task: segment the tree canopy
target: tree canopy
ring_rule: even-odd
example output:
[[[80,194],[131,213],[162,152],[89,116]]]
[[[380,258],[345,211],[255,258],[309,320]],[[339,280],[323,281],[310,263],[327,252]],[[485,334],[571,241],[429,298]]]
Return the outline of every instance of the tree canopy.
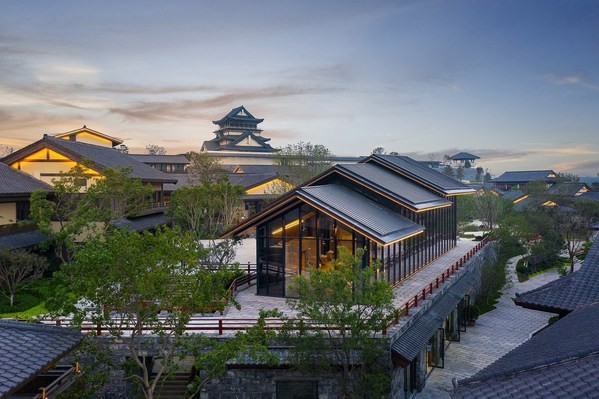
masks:
[[[328,148],[322,145],[301,142],[294,144],[289,144],[278,152],[273,158],[273,163],[279,175],[293,186],[297,186],[328,169],[332,164],[332,159],[333,155]]]
[[[394,312],[393,303],[394,294],[389,283],[377,279],[380,264],[363,267],[364,249],[359,249],[354,257],[345,247],[339,247],[339,255],[332,270],[314,269],[307,277],[302,275],[296,277],[294,287],[298,294],[298,299],[288,299],[288,305],[296,311],[299,319],[289,322],[290,338],[294,348],[292,352],[296,365],[305,370],[320,371],[338,367],[342,368],[342,376],[339,383],[345,397],[362,397],[366,394],[378,397],[376,393],[388,392],[387,374],[384,370],[379,358],[382,354],[382,339],[374,339],[377,332],[381,332],[387,325]]]

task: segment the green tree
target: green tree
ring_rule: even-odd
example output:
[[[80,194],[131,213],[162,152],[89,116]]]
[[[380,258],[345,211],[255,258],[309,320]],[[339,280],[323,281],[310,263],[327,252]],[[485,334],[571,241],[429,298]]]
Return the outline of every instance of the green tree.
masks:
[[[48,265],[47,260],[43,257],[24,250],[2,250],[0,253],[0,291],[9,301],[11,307],[14,306],[14,299],[17,292],[24,289],[29,286],[36,280],[41,278]]]
[[[190,152],[186,155],[190,162],[187,171],[190,176],[192,181],[198,182],[202,182],[206,181],[214,183],[220,181],[226,177],[227,173],[218,158],[207,153]]]
[[[184,355],[193,355],[195,373],[192,380],[188,386],[187,397],[193,398],[212,380],[221,376],[226,372],[228,361],[244,358],[250,358],[255,361],[272,367],[278,363],[280,358],[269,350],[269,345],[278,337],[274,330],[266,328],[266,318],[273,317],[281,317],[281,313],[277,309],[269,311],[261,310],[258,320],[255,325],[246,330],[237,332],[234,337],[218,340],[202,334],[187,334],[181,338],[181,345]]]
[[[167,152],[165,148],[161,146],[153,144],[150,144],[146,145],[146,150],[147,154],[154,155],[166,155]]]
[[[74,315],[75,326],[87,319],[108,328],[111,335],[124,341],[129,348],[129,359],[124,366],[128,372],[128,379],[134,383],[148,399],[154,398],[161,378],[174,371],[178,341],[183,335],[191,314],[213,304],[216,299],[222,308],[226,305],[221,299],[233,300],[227,286],[235,272],[234,269],[209,270],[201,259],[206,256],[206,250],[198,246],[194,237],[169,229],[158,230],[155,234],[131,232],[117,229],[99,237],[94,237],[86,241],[80,250],[76,252],[71,263],[63,264],[61,270],[55,274],[59,282],[57,294],[48,305],[54,313]],[[74,306],[81,300],[85,300],[86,306]],[[151,361],[157,357],[161,361]]]
[[[493,230],[502,217],[507,216],[513,207],[512,201],[501,197],[489,190],[485,190],[482,194],[476,196],[474,202],[475,214],[478,219],[482,220],[489,230]]]
[[[442,173],[449,177],[453,178],[454,176],[454,171],[451,165],[447,164],[443,167],[443,171]]]
[[[481,167],[477,167],[476,170],[476,175],[475,179],[478,183],[479,182],[483,181],[484,171],[485,170]]]
[[[70,261],[76,242],[88,235],[100,233],[105,229],[110,229],[113,223],[122,218],[135,215],[149,204],[152,192],[151,186],[143,184],[140,180],[129,177],[130,169],[104,169],[102,177],[95,178],[93,183],[88,187],[88,182],[92,177],[85,162],[60,175],[59,179],[53,179],[54,190],[51,194],[41,190],[33,192],[30,199],[31,209],[31,216],[39,231],[50,236],[49,241],[54,248],[57,256],[63,263]]]
[[[382,147],[377,147],[373,149],[372,152],[373,155],[384,155],[385,153],[385,149]]]
[[[385,328],[394,313],[392,287],[386,282],[376,278],[380,264],[363,267],[364,249],[359,249],[354,257],[343,247],[339,247],[339,259],[334,261],[334,269],[325,271],[318,269],[311,271],[309,277],[297,276],[294,283],[299,299],[288,299],[288,305],[297,312],[298,319],[289,322],[290,340],[294,346],[292,354],[295,363],[303,370],[319,372],[334,369],[340,367],[342,371],[339,381],[344,397],[378,397],[390,388],[385,363],[379,358],[383,353],[384,339],[374,337]]]
[[[464,177],[464,167],[460,165],[456,170],[455,176],[457,180],[462,181]]]
[[[289,144],[278,152],[273,158],[273,164],[278,172],[279,176],[295,187],[323,172],[329,168],[332,164],[331,159],[333,156],[329,149],[322,145],[314,145],[309,142],[300,142],[295,144]]]
[[[173,216],[175,223],[183,229],[193,232],[197,238],[215,238],[235,223],[242,203],[241,198],[245,191],[241,185],[232,185],[228,179],[224,178],[215,183],[208,180],[204,180],[198,185],[183,187],[175,191],[171,197],[169,213]]]

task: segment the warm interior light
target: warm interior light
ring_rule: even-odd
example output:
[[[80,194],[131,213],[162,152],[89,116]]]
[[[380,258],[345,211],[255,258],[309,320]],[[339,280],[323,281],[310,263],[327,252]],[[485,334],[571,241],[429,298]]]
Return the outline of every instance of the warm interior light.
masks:
[[[295,226],[299,225],[300,221],[301,220],[297,219],[290,222],[283,227],[281,227],[277,229],[272,232],[272,235],[275,235],[281,233],[283,230],[283,228],[288,229]]]

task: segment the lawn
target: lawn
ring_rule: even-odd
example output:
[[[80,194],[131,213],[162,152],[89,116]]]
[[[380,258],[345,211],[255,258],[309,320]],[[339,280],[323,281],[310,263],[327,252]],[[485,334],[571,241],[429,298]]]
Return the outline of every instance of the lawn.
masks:
[[[5,296],[0,297],[0,318],[30,319],[38,315],[46,313],[45,301],[52,279],[46,278],[37,281],[27,289],[17,292],[15,296],[15,304],[11,307],[8,298],[4,297]]]

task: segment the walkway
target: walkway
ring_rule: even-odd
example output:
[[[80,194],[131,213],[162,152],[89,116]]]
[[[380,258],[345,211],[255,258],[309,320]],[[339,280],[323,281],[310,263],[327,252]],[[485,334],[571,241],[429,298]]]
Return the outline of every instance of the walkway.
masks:
[[[516,293],[522,293],[538,287],[558,278],[558,272],[554,269],[521,283],[517,282],[515,271],[515,266],[519,257],[510,259],[508,263],[508,282],[498,303],[496,309],[480,316],[474,327],[468,327],[466,332],[461,334],[461,342],[451,342],[445,353],[445,365],[444,369],[436,368],[429,374],[423,391],[416,395],[415,399],[426,399],[449,398],[448,391],[452,389],[452,378],[463,379],[471,376],[529,339],[530,334],[546,325],[551,315],[549,313],[526,309],[516,306],[512,300]]]
[[[394,288],[395,297],[394,302],[395,306],[399,308],[404,305],[406,301],[412,298],[419,293],[440,275],[444,271],[471,250],[478,243],[471,241],[466,240],[462,241],[458,241],[456,246],[444,255],[438,258],[422,269]],[[287,306],[285,298],[260,296],[256,295],[256,287],[255,285],[243,291],[239,292],[236,298],[241,306],[240,310],[230,307],[226,310],[225,318],[257,318],[261,308],[267,310],[277,308],[287,316],[293,316],[294,312]]]

